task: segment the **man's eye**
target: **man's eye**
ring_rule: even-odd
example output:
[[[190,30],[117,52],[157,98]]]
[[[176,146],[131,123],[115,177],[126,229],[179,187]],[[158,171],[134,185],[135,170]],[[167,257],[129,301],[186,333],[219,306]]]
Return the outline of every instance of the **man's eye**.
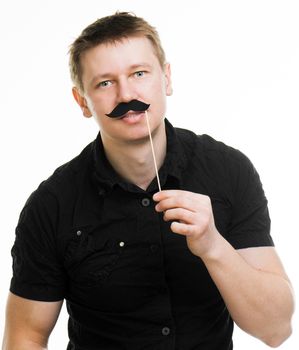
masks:
[[[137,71],[139,72],[135,72],[135,74],[137,77],[141,77],[145,75],[145,71]]]
[[[107,87],[111,85],[111,81],[107,80],[107,81],[100,82],[97,86],[98,87]]]

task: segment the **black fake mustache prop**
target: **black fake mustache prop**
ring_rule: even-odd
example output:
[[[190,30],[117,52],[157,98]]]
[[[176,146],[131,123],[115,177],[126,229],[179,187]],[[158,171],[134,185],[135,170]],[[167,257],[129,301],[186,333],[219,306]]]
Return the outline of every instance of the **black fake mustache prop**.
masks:
[[[116,118],[120,117],[124,115],[131,110],[131,111],[142,112],[146,111],[149,108],[150,104],[147,104],[138,100],[131,100],[131,101],[127,103],[123,102],[119,103],[113,110],[111,113],[107,114],[106,115],[111,118]]]

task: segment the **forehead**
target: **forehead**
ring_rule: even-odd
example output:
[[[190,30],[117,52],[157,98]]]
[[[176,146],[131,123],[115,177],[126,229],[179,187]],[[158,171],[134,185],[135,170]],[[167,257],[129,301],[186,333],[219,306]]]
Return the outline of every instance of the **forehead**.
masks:
[[[100,74],[104,72],[118,73],[130,66],[133,66],[140,63],[144,63],[151,65],[159,64],[159,62],[152,44],[146,37],[129,37],[110,43],[100,44],[86,51],[81,58],[81,65],[83,72],[83,79],[87,79],[96,74]]]

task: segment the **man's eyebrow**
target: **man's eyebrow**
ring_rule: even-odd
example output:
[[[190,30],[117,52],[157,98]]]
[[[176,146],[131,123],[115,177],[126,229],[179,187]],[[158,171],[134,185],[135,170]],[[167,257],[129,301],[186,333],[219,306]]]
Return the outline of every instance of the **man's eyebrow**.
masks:
[[[90,81],[91,85],[95,83],[96,81],[110,79],[112,75],[111,73],[105,73],[101,74],[98,74],[92,78],[91,83]]]
[[[115,74],[107,72],[105,73],[99,74],[92,78],[91,83],[92,84],[96,82],[98,80],[102,80],[109,79]],[[134,64],[128,67],[128,70],[133,70],[138,69],[145,68],[149,69],[153,67],[150,64],[142,62],[139,63],[135,64]]]
[[[153,66],[151,65],[150,64],[141,62],[142,63],[138,63],[130,66],[129,69],[145,68],[150,68]]]

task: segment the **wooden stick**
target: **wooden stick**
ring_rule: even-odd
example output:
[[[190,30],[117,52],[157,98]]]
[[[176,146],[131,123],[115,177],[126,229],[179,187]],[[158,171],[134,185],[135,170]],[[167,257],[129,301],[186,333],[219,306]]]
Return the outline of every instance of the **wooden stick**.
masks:
[[[149,135],[149,136],[151,147],[153,158],[154,164],[156,175],[159,191],[160,192],[162,191],[161,188],[160,180],[158,172],[157,164],[153,144],[151,133],[149,122],[149,120],[147,110],[145,111],[147,124]]]

